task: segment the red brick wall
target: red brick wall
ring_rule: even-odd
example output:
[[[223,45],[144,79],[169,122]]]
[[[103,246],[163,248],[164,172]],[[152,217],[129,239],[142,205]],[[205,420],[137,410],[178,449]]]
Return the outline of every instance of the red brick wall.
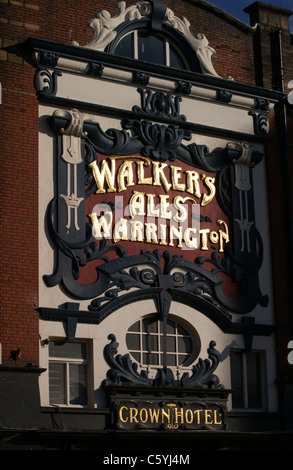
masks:
[[[3,363],[9,358],[11,349],[22,348],[22,359],[26,362],[38,363],[38,345],[36,340],[38,332],[38,315],[36,311],[38,295],[37,272],[38,260],[38,206],[37,202],[38,188],[38,131],[37,104],[33,94],[31,83],[33,75],[31,70],[26,66],[6,62],[1,64],[3,72],[7,71],[6,80],[2,80],[3,98],[3,103],[1,107],[1,183],[0,206],[2,258],[1,267],[1,302],[0,335],[3,351]]]
[[[1,289],[0,340],[2,344],[3,364],[11,364],[10,351],[19,347],[22,351],[22,362],[38,363],[38,274],[38,105],[33,84],[34,70],[20,58],[2,49],[10,44],[21,41],[30,36],[35,36],[64,43],[76,41],[83,45],[87,44],[92,38],[92,30],[87,27],[88,21],[104,8],[114,16],[117,11],[117,0],[87,0],[32,0],[26,1],[0,0],[0,78],[2,85],[1,128],[1,182],[0,207],[2,248],[1,253],[1,266],[2,272]],[[211,7],[199,8],[195,0],[184,1],[166,0],[166,4],[178,17],[185,16],[191,24],[191,30],[194,35],[201,33],[205,35],[217,53],[217,57],[212,60],[218,74],[223,77],[231,76],[237,81],[253,85],[255,84],[252,35],[247,28],[241,28],[218,13],[211,11]],[[274,187],[281,188],[275,184],[274,179],[279,182],[281,168],[277,153],[273,152],[271,158],[273,172],[271,182]],[[284,196],[274,195],[275,211],[278,211],[278,204],[284,202]],[[286,37],[286,64],[288,64],[292,49]],[[282,214],[282,221],[277,223],[281,232],[286,214]],[[293,79],[291,64],[291,71],[285,80]],[[282,240],[283,247],[282,255],[285,255],[284,234]],[[275,231],[277,239],[276,246],[281,242]],[[137,2],[128,1],[127,6]],[[287,285],[283,285],[283,289],[287,290]]]

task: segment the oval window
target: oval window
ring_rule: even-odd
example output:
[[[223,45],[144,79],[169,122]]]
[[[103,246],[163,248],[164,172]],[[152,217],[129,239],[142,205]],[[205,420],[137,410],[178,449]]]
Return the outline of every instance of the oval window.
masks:
[[[142,366],[163,367],[164,344],[163,325],[162,320],[158,320],[158,317],[152,315],[139,320],[128,329],[126,336],[126,341],[128,349],[132,357]],[[167,319],[166,344],[166,362],[168,367],[184,367],[190,365],[196,358],[199,354],[200,348],[200,340],[198,335],[194,328],[180,321],[180,324],[174,317]]]

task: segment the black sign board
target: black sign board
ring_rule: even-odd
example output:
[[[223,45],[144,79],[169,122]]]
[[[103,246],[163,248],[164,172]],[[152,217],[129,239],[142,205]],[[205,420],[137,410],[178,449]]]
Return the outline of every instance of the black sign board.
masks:
[[[193,390],[186,394],[182,392],[176,394],[173,388],[161,390],[155,389],[151,390],[143,389],[140,387],[120,387],[118,386],[113,394],[113,388],[111,387],[109,396],[111,407],[113,411],[113,419],[115,427],[121,430],[132,431],[137,429],[152,430],[178,431],[183,430],[222,430],[227,428],[226,420],[227,406],[227,402],[229,391],[222,389],[217,391],[209,389]]]

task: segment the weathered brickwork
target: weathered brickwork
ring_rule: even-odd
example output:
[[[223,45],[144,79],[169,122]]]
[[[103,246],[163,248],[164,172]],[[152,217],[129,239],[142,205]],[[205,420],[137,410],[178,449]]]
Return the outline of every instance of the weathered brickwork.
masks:
[[[112,16],[117,14],[117,0],[107,2],[92,0],[71,1],[57,0],[34,0],[28,1],[0,0],[0,57],[2,94],[1,117],[1,184],[0,203],[2,258],[0,337],[3,364],[11,364],[10,351],[21,347],[23,363],[38,363],[38,281],[38,105],[33,84],[34,69],[22,59],[4,48],[30,36],[34,36],[63,43],[75,41],[83,45],[91,40],[93,33],[87,25],[97,12],[106,9]],[[204,2],[193,0],[185,1],[165,0],[166,5],[179,17],[183,16],[188,19],[193,34],[203,33],[208,39],[210,46],[216,50],[217,55],[213,59],[213,64],[218,74],[223,78],[232,77],[236,82],[272,88],[272,77],[270,33],[279,23],[282,33],[285,93],[288,93],[287,83],[293,79],[292,38],[287,28],[288,22],[286,15],[276,15],[270,25],[260,25],[258,34],[252,28],[243,24]],[[287,252],[288,244],[286,192],[282,183],[284,176],[284,166],[279,154],[278,129],[274,133],[274,141],[268,152],[268,179],[270,200],[271,234],[276,306],[276,311],[281,323],[288,324],[290,311],[289,295],[290,291],[288,276],[289,270]],[[289,151],[293,152],[292,113],[288,116],[289,138]],[[265,21],[265,17],[257,17],[253,14],[251,25],[258,21]],[[260,47],[260,55],[254,57],[254,47]],[[129,0],[127,6],[137,3]],[[275,123],[272,115],[271,129]],[[261,57],[261,63],[254,63]],[[284,346],[282,354],[287,353]],[[259,70],[261,64],[261,79]],[[292,178],[292,165],[290,169]]]

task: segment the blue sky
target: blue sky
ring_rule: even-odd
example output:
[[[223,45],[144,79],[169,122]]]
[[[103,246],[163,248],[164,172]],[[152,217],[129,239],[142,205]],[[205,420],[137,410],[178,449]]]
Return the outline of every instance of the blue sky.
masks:
[[[204,0],[220,8],[233,16],[238,19],[247,24],[249,24],[249,15],[242,10],[252,4],[255,0]],[[262,0],[266,3],[285,8],[293,11],[293,0]],[[293,14],[290,19],[290,29],[293,33]]]

